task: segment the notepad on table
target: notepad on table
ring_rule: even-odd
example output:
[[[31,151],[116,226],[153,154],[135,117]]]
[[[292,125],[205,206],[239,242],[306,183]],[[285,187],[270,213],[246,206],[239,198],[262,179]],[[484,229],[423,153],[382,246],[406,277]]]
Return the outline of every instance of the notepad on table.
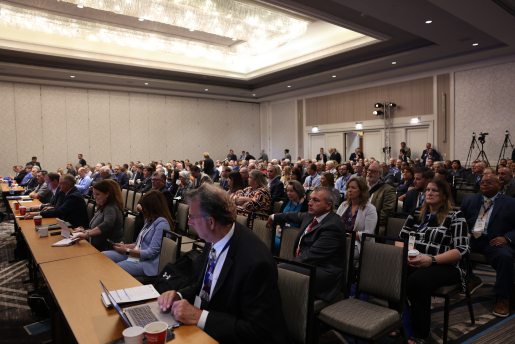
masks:
[[[159,292],[155,289],[153,285],[145,285],[131,288],[117,290],[109,292],[116,302],[120,304],[137,302],[155,299],[160,296]],[[112,305],[104,291],[101,295],[101,299],[106,307],[111,307]]]

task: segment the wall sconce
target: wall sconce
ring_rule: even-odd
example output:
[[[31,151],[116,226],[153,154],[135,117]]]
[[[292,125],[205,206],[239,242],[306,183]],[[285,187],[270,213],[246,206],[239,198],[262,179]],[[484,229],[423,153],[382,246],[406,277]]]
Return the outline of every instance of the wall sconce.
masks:
[[[312,132],[316,133],[320,131],[319,130],[318,126],[313,126],[312,128]]]
[[[355,129],[363,129],[363,125],[362,122],[356,122],[355,125]]]
[[[418,118],[411,118],[411,119],[410,123],[413,124],[419,124],[421,121],[420,117],[416,117]]]

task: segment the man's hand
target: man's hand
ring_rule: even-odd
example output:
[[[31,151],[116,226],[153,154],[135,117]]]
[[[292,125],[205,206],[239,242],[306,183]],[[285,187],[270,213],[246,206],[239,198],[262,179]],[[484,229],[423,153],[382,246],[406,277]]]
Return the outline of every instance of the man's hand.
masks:
[[[490,246],[497,246],[510,243],[509,242],[509,240],[507,238],[503,237],[496,237],[490,241]]]
[[[55,208],[50,206],[48,207],[46,207],[41,210],[43,211],[47,211]]]
[[[137,207],[137,211],[138,213],[142,213],[142,208],[140,204],[138,204]]]
[[[193,306],[186,300],[181,300],[173,303],[172,308],[172,313],[174,316],[175,320],[179,321],[186,325],[197,325],[198,322],[203,311]]]
[[[162,311],[166,311],[170,309],[175,301],[179,301],[180,299],[181,298],[177,295],[176,291],[172,290],[173,291],[168,291],[160,295],[157,300],[158,304]]]
[[[268,221],[267,219],[266,227],[270,228],[270,230],[272,230],[274,221],[272,218],[272,216],[269,216]]]
[[[29,211],[32,211],[39,210],[39,206],[31,206],[29,209]]]
[[[24,217],[24,219],[31,219],[38,214],[36,213],[27,213]]]

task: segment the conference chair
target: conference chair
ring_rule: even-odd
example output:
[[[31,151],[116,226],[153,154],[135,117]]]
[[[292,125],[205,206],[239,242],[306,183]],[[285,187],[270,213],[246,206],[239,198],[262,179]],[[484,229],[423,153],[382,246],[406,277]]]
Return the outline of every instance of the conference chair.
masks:
[[[473,192],[468,191],[458,190],[457,193],[455,201],[455,204],[458,206],[462,204],[464,199],[469,196],[475,195],[475,193],[471,190]]]
[[[133,190],[129,190],[127,195],[127,199],[125,207],[126,212],[127,211],[132,211],[133,206],[134,202],[135,191]]]
[[[159,275],[165,266],[169,263],[175,263],[179,259],[181,250],[182,236],[168,230],[163,230],[163,234],[160,254],[160,258],[158,268],[158,275]],[[136,279],[143,284],[152,284],[158,276],[139,276]]]
[[[91,202],[87,203],[87,212],[90,223],[94,215],[95,211],[95,204]]]
[[[387,221],[385,233],[386,237],[393,238],[399,238],[400,233],[406,221],[406,219],[401,217],[409,214],[401,213],[390,212]],[[390,245],[394,245],[394,241],[390,240],[386,240],[386,243]]]
[[[276,257],[277,263],[286,263],[304,268],[310,271],[308,276],[297,272],[278,268],[278,284],[281,296],[283,314],[291,337],[295,343],[306,344],[313,343],[313,309],[315,289],[316,271],[316,267],[298,262],[284,260]]]
[[[124,205],[125,207],[126,205],[128,196],[128,192],[129,190],[125,188],[122,188],[121,193],[122,193],[122,197]]]
[[[393,246],[379,243],[379,241],[383,241],[387,238],[363,233],[358,271],[359,277],[356,288],[356,298],[348,298],[323,309],[320,314],[319,319],[332,328],[357,340],[375,343],[395,330],[400,329],[403,336],[404,344],[408,342],[402,317],[404,309],[404,305],[407,273],[406,272],[408,246],[406,240],[398,239],[394,241],[404,242],[404,247]],[[365,293],[373,297],[398,303],[400,307],[396,310],[359,300],[360,293]],[[367,241],[366,238],[374,238],[376,242]]]
[[[444,298],[445,302],[444,307],[444,315],[443,338],[443,344],[447,343],[448,336],[449,318],[450,312],[455,309],[463,306],[467,304],[471,320],[471,325],[475,324],[472,301],[469,289],[466,283],[465,298],[461,299],[455,303],[451,304],[451,296],[457,296],[462,289],[461,283],[459,283],[451,286],[445,286],[439,289],[432,293],[432,297],[433,296]],[[465,263],[467,267],[467,275],[468,277],[471,268],[469,262],[469,258],[464,256]]]
[[[124,219],[124,242],[127,243],[133,243],[134,241],[133,237],[134,235],[135,222],[135,218],[131,217],[129,217],[126,215]]]
[[[250,228],[250,220],[252,216],[252,213],[244,210],[238,210],[237,213],[238,213],[237,215],[236,222],[237,222],[246,227]],[[247,215],[248,216],[244,216],[240,214],[242,213]]]
[[[294,249],[296,244],[296,239],[299,232],[301,228],[285,226],[282,231],[279,249],[279,257],[282,259],[293,260],[294,256]],[[274,233],[276,231],[271,231]],[[275,224],[274,227],[275,229]]]
[[[134,199],[132,208],[132,212],[135,216],[136,215],[140,212],[137,211],[137,206],[139,203],[144,194],[143,192],[136,192],[134,196]]]
[[[184,203],[178,203],[177,205],[177,209],[175,222],[176,226],[176,232],[180,233],[183,235],[187,234],[188,230],[189,205],[188,205]]]
[[[256,214],[254,212],[252,219],[251,218],[252,224],[252,231],[264,242],[267,247],[273,254],[273,250],[275,238],[275,231],[265,226],[267,221],[256,218]]]
[[[272,210],[273,209],[271,214],[276,214],[280,213],[280,211],[283,205],[284,201],[277,201],[275,202],[274,202],[273,206]]]

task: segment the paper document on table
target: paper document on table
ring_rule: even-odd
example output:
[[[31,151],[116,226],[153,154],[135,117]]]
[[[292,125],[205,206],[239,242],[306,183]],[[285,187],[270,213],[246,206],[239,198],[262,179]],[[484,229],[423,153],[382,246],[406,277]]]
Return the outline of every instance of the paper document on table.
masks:
[[[142,286],[112,291],[109,291],[111,295],[117,303],[121,304],[126,303],[136,302],[155,299],[160,296],[159,292],[155,289],[153,285],[144,285]],[[106,307],[112,307],[111,303],[105,293],[101,293],[101,298],[103,302]]]
[[[52,243],[52,247],[59,247],[70,246],[78,242],[78,240],[72,237],[68,238],[66,238],[57,242],[53,244]]]
[[[26,201],[19,201],[16,203],[32,203],[33,201],[34,200],[30,200]]]

